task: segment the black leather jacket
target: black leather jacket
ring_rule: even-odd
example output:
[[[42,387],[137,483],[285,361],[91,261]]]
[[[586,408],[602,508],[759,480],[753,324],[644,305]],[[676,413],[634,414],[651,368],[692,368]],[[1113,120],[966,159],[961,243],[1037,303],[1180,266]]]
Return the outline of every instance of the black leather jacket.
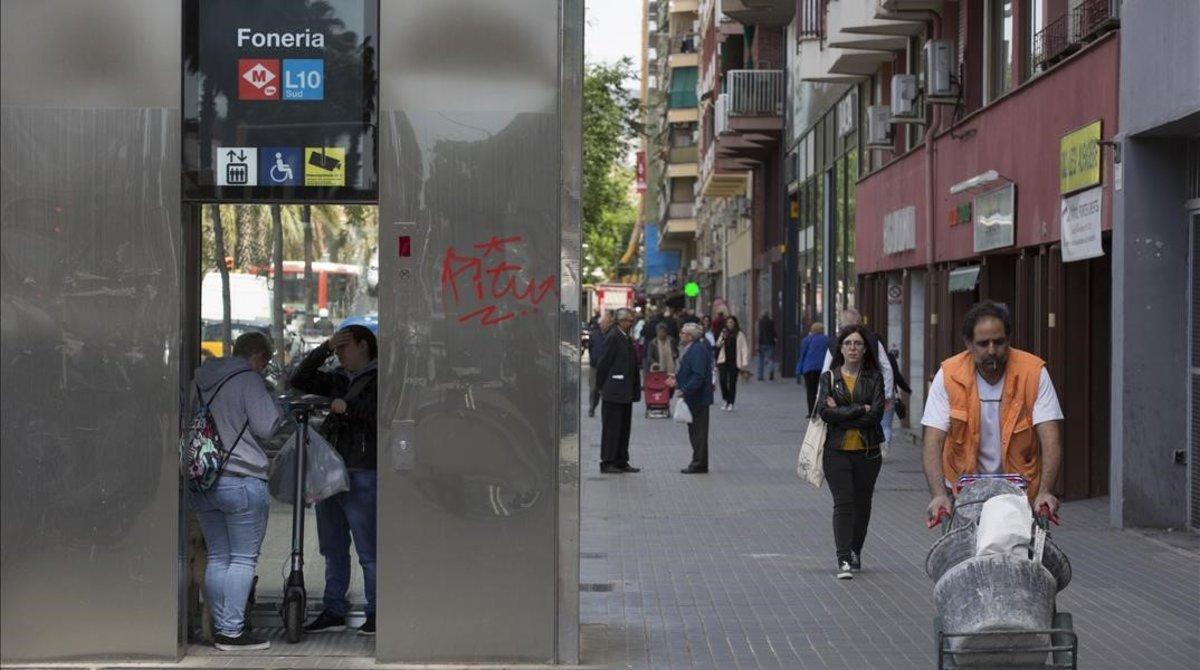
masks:
[[[377,370],[371,369],[360,374],[365,385],[347,403],[347,411],[342,414],[330,413],[321,426],[320,432],[341,455],[348,469],[377,470]],[[350,377],[344,370],[329,372],[319,369],[333,352],[326,342],[308,354],[291,377],[291,385],[298,390],[331,398],[345,398],[352,384]]]
[[[819,415],[827,425],[826,449],[841,449],[847,430],[858,429],[865,444],[870,448],[876,448],[885,441],[881,422],[885,409],[884,385],[881,373],[874,370],[861,370],[851,395],[842,377],[840,368],[821,375],[817,401]],[[838,407],[827,407],[826,397],[832,397]],[[831,373],[834,380],[834,387],[830,389]],[[866,410],[868,404],[871,410]]]

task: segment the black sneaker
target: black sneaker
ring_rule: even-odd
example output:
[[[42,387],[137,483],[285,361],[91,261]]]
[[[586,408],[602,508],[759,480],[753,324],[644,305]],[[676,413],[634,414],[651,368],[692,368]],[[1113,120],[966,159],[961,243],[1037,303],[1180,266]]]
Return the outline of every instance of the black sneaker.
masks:
[[[850,562],[848,561],[841,561],[836,575],[837,579],[844,580],[852,579],[853,575]]]
[[[270,648],[270,642],[264,638],[255,635],[248,631],[244,631],[241,635],[234,637],[227,636],[220,634],[214,635],[214,641],[216,649],[223,651],[266,650]]]
[[[347,629],[345,616],[336,616],[326,610],[321,612],[315,620],[305,626],[304,631],[308,633],[326,633],[341,632]]]
[[[861,555],[857,552],[852,552],[851,555],[850,561],[849,561],[852,571],[857,572],[861,571]]]
[[[376,623],[375,614],[368,614],[364,623],[358,630],[358,635],[367,636],[374,636],[376,633]]]

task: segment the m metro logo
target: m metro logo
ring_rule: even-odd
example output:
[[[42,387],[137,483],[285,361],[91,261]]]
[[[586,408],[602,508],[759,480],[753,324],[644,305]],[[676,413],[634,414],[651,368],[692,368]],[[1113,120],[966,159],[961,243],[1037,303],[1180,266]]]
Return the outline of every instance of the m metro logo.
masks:
[[[238,59],[238,100],[280,100],[280,65],[278,59]]]

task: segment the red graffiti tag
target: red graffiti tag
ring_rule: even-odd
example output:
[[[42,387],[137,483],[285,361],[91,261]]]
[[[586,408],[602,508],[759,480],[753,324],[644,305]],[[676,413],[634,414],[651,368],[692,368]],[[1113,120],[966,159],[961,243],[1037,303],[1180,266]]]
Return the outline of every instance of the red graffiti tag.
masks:
[[[459,324],[475,321],[484,326],[494,326],[521,316],[540,313],[540,304],[552,293],[557,295],[556,278],[552,273],[540,280],[521,278],[525,273],[525,266],[507,261],[503,257],[507,247],[524,243],[521,236],[499,238],[493,235],[488,241],[473,245],[474,254],[462,255],[453,247],[447,249],[443,258],[441,281],[443,300],[447,307],[460,305],[465,301],[474,308],[458,317]],[[488,259],[494,252],[498,258]]]

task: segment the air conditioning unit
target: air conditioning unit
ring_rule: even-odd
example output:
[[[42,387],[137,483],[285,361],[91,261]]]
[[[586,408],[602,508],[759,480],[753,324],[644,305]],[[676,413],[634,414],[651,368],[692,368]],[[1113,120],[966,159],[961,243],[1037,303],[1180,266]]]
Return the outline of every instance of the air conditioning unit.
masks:
[[[752,215],[752,208],[750,199],[743,196],[737,198],[737,216],[748,217]]]
[[[712,256],[707,255],[702,258],[702,266],[704,270],[708,270],[712,268],[713,264],[713,260]]]
[[[692,271],[696,271],[698,267],[698,265],[697,261],[693,259],[689,263],[689,269]]]
[[[837,103],[837,113],[838,133],[839,137],[844,137],[849,135],[857,130],[857,94],[852,90]]]
[[[925,73],[926,99],[930,102],[936,104],[955,104],[958,98],[956,87],[952,80],[953,62],[953,44],[951,40],[946,39],[928,40],[924,46],[925,58]]]
[[[900,74],[892,76],[891,87],[891,122],[896,123],[914,123],[921,122],[922,118],[918,111],[917,102],[919,95],[917,76],[910,74]]]
[[[868,136],[867,147],[893,149],[894,145],[893,127],[890,119],[891,111],[888,106],[869,106],[868,111]]]

